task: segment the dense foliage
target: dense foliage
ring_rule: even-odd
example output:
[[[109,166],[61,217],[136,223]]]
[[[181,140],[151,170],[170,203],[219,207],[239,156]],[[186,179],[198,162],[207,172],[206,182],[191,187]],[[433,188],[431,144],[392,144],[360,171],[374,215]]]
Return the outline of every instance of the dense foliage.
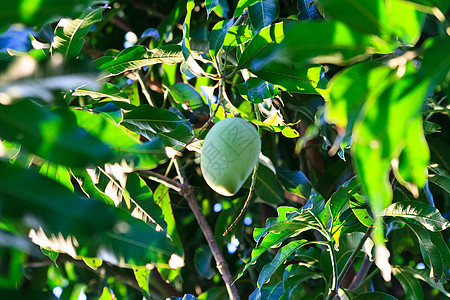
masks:
[[[38,1],[18,0],[1,3],[0,20],[0,294],[7,299],[100,299],[240,299],[442,299],[450,297],[449,206],[449,139],[450,25],[448,0],[230,0],[102,1],[92,0]],[[216,193],[205,183],[200,166],[201,145],[212,125],[231,116],[245,119],[257,128],[262,143],[259,162],[238,193],[228,198]]]

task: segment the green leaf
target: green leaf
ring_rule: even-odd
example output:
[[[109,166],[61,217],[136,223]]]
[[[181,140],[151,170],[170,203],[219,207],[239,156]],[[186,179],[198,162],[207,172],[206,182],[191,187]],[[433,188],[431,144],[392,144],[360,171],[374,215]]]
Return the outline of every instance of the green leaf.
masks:
[[[333,225],[338,221],[341,214],[344,208],[348,205],[349,201],[354,194],[357,193],[360,187],[360,184],[356,176],[349,180],[339,187],[337,191],[332,195],[328,201],[325,206],[329,208],[331,215]]]
[[[293,171],[283,167],[279,167],[276,174],[278,179],[285,189],[302,197],[308,199],[311,193],[312,185],[308,179],[302,171]]]
[[[257,77],[251,77],[245,81],[242,85],[238,85],[238,89],[241,95],[244,99],[248,100],[253,103],[262,103],[264,99],[268,99],[273,97],[274,93],[273,89],[274,89],[273,85]]]
[[[156,136],[160,136],[164,141],[167,146],[183,145],[189,142],[192,138],[192,134],[189,128],[185,124],[188,120],[179,118],[177,115],[165,109],[153,107],[146,105],[142,105],[128,113],[124,114],[124,119],[121,124],[132,131],[136,132],[149,139],[149,140],[153,140]]]
[[[409,266],[393,266],[393,272],[395,270],[398,272],[400,272],[406,276],[411,277],[415,279],[421,280],[425,282],[430,286],[438,290],[444,294],[445,296],[450,297],[450,292],[449,292],[444,288],[443,284],[439,282],[437,283],[431,279],[429,275],[429,271],[426,269],[415,269]]]
[[[150,294],[149,281],[151,273],[151,269],[148,268],[144,266],[145,267],[137,267],[133,266],[133,269],[134,275],[139,286],[142,290],[145,298],[150,299]]]
[[[284,196],[284,191],[281,185],[278,181],[274,173],[268,168],[260,164],[256,175],[255,194],[262,200],[272,204],[278,204],[283,202]]]
[[[422,116],[418,116],[409,123],[406,129],[406,144],[399,157],[398,167],[393,163],[394,172],[396,177],[402,185],[409,189],[413,195],[417,196],[419,193],[416,184],[421,187],[425,185],[427,171],[427,167],[430,157],[430,152],[424,134]]]
[[[405,272],[400,268],[394,267],[392,269],[393,274],[400,283],[408,299],[413,300],[420,299],[424,299],[424,297],[422,287],[419,282],[411,273]]]
[[[394,74],[393,70],[388,67],[383,65],[381,61],[370,61],[356,64],[340,72],[333,77],[329,84],[330,94],[329,100],[326,104],[325,109],[325,116],[328,122],[333,123],[342,128],[347,128],[348,132],[352,131],[353,126],[365,104],[367,98],[372,97],[377,97],[390,82],[385,79],[390,77]]]
[[[66,167],[59,165],[54,164],[47,161],[45,161],[43,165],[41,167],[39,171],[39,173],[57,182],[58,182],[68,188],[69,190],[74,191],[74,188],[72,183],[71,182],[71,176],[69,171]]]
[[[236,18],[243,14],[245,9],[246,9],[250,6],[254,4],[254,3],[258,1],[259,0],[239,0],[239,2],[237,3],[234,15],[234,18]]]
[[[353,212],[357,218],[364,226],[368,227],[372,226],[374,222],[373,217],[370,212],[370,209],[365,196],[358,194],[354,194],[352,199],[350,201],[350,207]]]
[[[99,100],[105,98],[111,98],[112,100],[121,101],[128,101],[128,97],[127,94],[114,85],[108,82],[104,84],[100,90],[95,90],[83,88],[79,88],[75,90],[72,94],[72,96],[89,96],[93,99],[95,100]]]
[[[102,260],[98,258],[94,258],[82,257],[82,258],[86,265],[90,267],[91,269],[96,270],[103,264],[103,262]]]
[[[169,189],[167,186],[160,184],[154,192],[154,198],[156,202],[161,208],[164,215],[164,219],[167,224],[167,232],[170,237],[175,245],[182,251],[183,247],[182,243],[177,231],[175,218],[173,213],[171,201],[169,193]]]
[[[77,126],[74,116],[70,111],[65,109],[55,110],[49,110],[44,107],[40,106],[29,100],[24,100],[11,105],[0,105],[0,137],[4,139],[21,143],[23,147],[41,157],[55,163],[67,166],[81,167],[90,164],[101,164],[106,162],[112,158],[112,153],[108,146],[103,143],[97,138],[91,135],[85,130]]]
[[[136,138],[131,136],[124,127],[120,126],[107,114],[97,114],[75,109],[71,111],[75,114],[79,126],[84,128],[90,133],[98,138],[110,147],[114,155],[113,161],[122,163],[133,169],[150,169],[155,167],[166,160],[167,156],[162,143],[158,138],[148,142],[142,143]]]
[[[121,210],[104,203],[75,195],[63,186],[33,171],[22,169],[0,162],[0,200],[3,216],[10,220],[20,221],[25,226],[32,229],[30,236],[34,242],[43,247],[54,251],[66,253],[74,257],[84,256],[91,257],[97,257],[117,265],[126,265],[130,264],[143,266],[149,263],[166,266],[172,254],[177,253],[176,249],[168,239],[164,231],[156,231],[154,227],[132,217]],[[30,216],[34,222],[28,222]]]
[[[114,205],[114,201],[97,187],[93,180],[95,177],[95,172],[93,169],[89,169],[92,175],[92,178],[88,170],[79,168],[72,168],[71,171],[74,178],[76,179],[82,190],[88,197],[98,200],[110,205]]]
[[[427,229],[431,231],[440,231],[444,230],[450,226],[450,224],[447,220],[443,218],[438,209],[425,203],[417,201],[411,201],[407,200],[391,204],[381,214],[381,216],[389,216],[393,217],[411,219],[420,223]]]
[[[257,281],[257,289],[250,295],[249,299],[260,299],[262,286],[268,281],[273,274],[285,261],[290,255],[298,249],[309,243],[307,240],[297,240],[299,241],[294,241],[281,248],[277,253],[275,257],[270,264],[265,265],[261,271]]]
[[[362,34],[349,28],[344,24],[337,22],[299,22],[290,26],[287,30],[283,28],[283,23],[279,23],[260,32],[252,41],[243,53],[239,61],[239,68],[249,68],[258,69],[270,62],[277,61],[287,64],[296,64],[296,67],[313,63],[330,63],[339,65],[359,60],[371,54],[379,52],[386,53],[393,51],[396,45],[381,41],[370,35]],[[302,36],[301,43],[298,42],[299,36]],[[275,44],[280,42],[280,46]]]
[[[77,19],[73,20],[62,18],[56,27],[51,49],[52,53],[58,52],[67,58],[76,58],[80,53],[85,41],[84,37],[86,36],[93,24],[101,21],[104,7],[99,7],[95,9],[88,9],[80,15]]]
[[[214,275],[216,273],[211,267],[212,253],[208,246],[202,246],[198,248],[197,249],[194,256],[194,265],[197,271],[204,277],[208,279],[211,279]]]
[[[450,193],[450,176],[446,175],[434,174],[429,174],[428,176],[428,180],[441,188],[447,192]]]
[[[232,18],[227,20],[223,20],[217,23],[213,28],[210,35],[209,42],[209,49],[211,57],[215,57],[220,53],[224,43],[227,34],[229,30],[233,25],[234,23],[234,19]]]
[[[337,263],[339,267],[343,267],[349,258],[351,254],[357,247],[365,234],[362,232],[354,232],[350,233],[346,233],[339,236],[339,251],[336,253]],[[361,252],[367,254],[371,261],[373,260],[372,255],[372,251],[374,247],[373,241],[369,237],[362,247]]]
[[[353,300],[365,300],[369,299],[374,300],[396,300],[398,299],[388,294],[380,292],[369,292],[367,293],[361,294],[352,299]]]
[[[270,62],[270,63],[262,65],[261,68],[255,68],[249,67],[249,70],[260,78],[280,87],[287,92],[309,94],[320,94],[324,93],[323,89],[327,86],[327,80],[323,77],[324,71],[323,67],[319,65],[312,65],[302,66],[290,65],[277,62]]]
[[[86,7],[95,2],[95,0],[70,0],[66,1],[50,0],[43,0],[38,2],[31,0],[24,0],[20,1],[2,2],[2,9],[0,12],[0,29],[8,25],[16,23],[23,23],[27,26],[43,25],[44,23],[56,21],[62,17],[75,17]]]
[[[52,262],[56,265],[57,265],[56,263],[57,257],[58,259],[59,254],[60,253],[56,252],[42,248],[41,247],[41,252],[46,256],[52,260]]]
[[[209,18],[209,16],[212,11],[217,5],[219,1],[220,0],[205,0],[205,5],[207,12],[207,18]]]
[[[420,36],[421,28],[424,20],[425,14],[418,12],[412,4],[406,1],[396,0],[390,1],[389,6],[385,1],[379,0],[368,0],[363,4],[357,1],[345,0],[341,1],[323,0],[319,0],[319,2],[325,12],[326,16],[345,23],[351,28],[365,33],[378,35],[387,40],[391,39],[391,35],[396,35],[402,39],[407,45],[414,45]]]
[[[157,48],[148,51],[144,46],[136,46],[130,47],[120,52],[116,57],[108,56],[104,56],[96,60],[95,63],[98,69],[109,73],[113,75],[117,75],[126,71],[131,70],[138,69],[144,66],[152,65],[160,63],[169,64],[181,63],[184,60],[180,45],[168,45]]]
[[[280,10],[277,0],[256,0],[255,3],[248,7],[248,11],[250,20],[254,30],[256,34],[263,28],[268,26],[272,24],[272,22],[276,20],[279,14]]]
[[[429,121],[425,121],[423,122],[424,132],[425,134],[429,134],[441,132],[441,128],[440,125]]]
[[[433,233],[425,229],[421,226],[414,224],[411,222],[406,222],[408,228],[412,230],[416,235],[419,242],[421,252],[423,257],[426,264],[430,269],[430,273],[429,277],[436,281],[441,280],[445,275],[444,270],[444,264],[440,249],[434,243],[431,237]],[[447,257],[448,255],[448,248],[442,249]],[[449,268],[448,263],[445,268]]]
[[[196,89],[190,85],[186,83],[176,83],[176,84],[169,86],[168,89],[170,93],[176,102],[183,104],[187,106],[193,110],[199,109],[203,109],[207,108],[202,98],[202,97]]]

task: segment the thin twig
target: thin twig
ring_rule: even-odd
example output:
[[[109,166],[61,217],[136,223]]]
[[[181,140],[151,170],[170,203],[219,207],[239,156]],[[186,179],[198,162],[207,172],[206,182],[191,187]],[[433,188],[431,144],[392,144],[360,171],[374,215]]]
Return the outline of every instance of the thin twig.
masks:
[[[365,234],[360,241],[358,245],[355,249],[346,263],[343,269],[339,275],[336,288],[335,291],[337,292],[348,270],[353,263],[362,248],[364,244],[367,239],[371,235],[373,228],[372,226],[367,229],[367,230]]]
[[[179,171],[179,176],[184,182],[181,189],[180,193],[187,201],[190,208],[194,214],[201,229],[207,241],[213,255],[215,259],[217,268],[223,279],[225,283],[229,296],[231,300],[238,300],[240,299],[237,288],[233,283],[233,279],[230,272],[227,264],[214,236],[213,232],[201,210],[194,193],[193,187],[189,185],[189,183],[184,173],[183,168],[179,164],[178,157],[174,161],[175,165]]]
[[[225,231],[222,236],[226,236],[238,223],[242,218],[247,211],[249,207],[251,202],[251,198],[253,194],[254,189],[256,182],[257,176],[256,176],[258,168],[258,163],[257,163],[254,168],[252,176],[252,180],[250,188],[249,193],[243,207],[240,212],[238,216],[233,222]]]
[[[366,254],[360,267],[356,275],[352,281],[348,288],[348,290],[353,291],[358,287],[359,287],[367,275],[368,272],[373,263],[374,262],[370,261],[369,256]]]

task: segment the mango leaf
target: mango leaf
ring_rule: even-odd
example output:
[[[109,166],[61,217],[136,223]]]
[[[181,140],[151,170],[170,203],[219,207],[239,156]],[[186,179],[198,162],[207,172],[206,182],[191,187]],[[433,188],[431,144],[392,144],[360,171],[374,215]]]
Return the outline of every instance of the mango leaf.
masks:
[[[71,172],[73,177],[77,180],[82,190],[86,195],[87,197],[98,200],[110,205],[114,205],[114,201],[105,193],[99,189],[96,185],[97,182],[93,182],[94,175],[91,177],[88,171],[89,170],[92,174],[95,174],[95,170],[91,169],[77,168],[71,168]]]
[[[152,270],[146,267],[137,267],[133,266],[133,269],[134,275],[139,286],[141,288],[145,298],[150,299],[149,279],[150,279],[151,272]]]
[[[212,278],[216,272],[211,268],[212,254],[212,253],[208,246],[204,246],[197,248],[197,249],[194,256],[194,265],[196,269],[199,274],[208,279]]]
[[[424,186],[426,181],[427,167],[430,157],[430,151],[427,143],[424,137],[423,122],[421,116],[418,116],[410,122],[406,129],[406,144],[399,157],[399,162],[397,167],[394,162],[393,164],[394,172],[396,177],[402,185],[409,189],[412,194],[416,196],[418,195],[418,190],[415,184],[419,186]]]
[[[165,109],[153,107],[146,105],[142,105],[128,113],[124,114],[124,119],[121,124],[132,131],[136,132],[152,141],[157,136],[161,137],[167,146],[183,145],[189,142],[192,138],[192,134],[189,128],[184,123],[188,122],[188,120],[179,118],[177,115]]]
[[[427,229],[431,231],[440,231],[444,230],[449,227],[450,227],[450,223],[445,219],[441,215],[438,209],[425,203],[417,201],[409,201],[407,200],[394,203],[387,207],[381,214],[381,216],[390,216],[400,218],[405,218],[414,220],[423,225]]]
[[[112,100],[119,101],[125,101],[129,100],[127,94],[114,85],[108,82],[104,84],[100,90],[95,90],[83,88],[78,88],[74,91],[72,92],[72,96],[89,96],[93,99],[95,100],[99,100],[105,98],[111,98]]]
[[[259,0],[239,0],[239,2],[237,3],[234,15],[234,18],[236,18],[243,14],[245,10],[246,9],[250,6],[254,4],[254,3],[258,1]]]
[[[43,25],[44,23],[57,21],[62,17],[76,17],[82,10],[97,1],[94,0],[70,0],[62,2],[57,0],[44,0],[37,3],[33,1],[14,1],[1,3],[3,8],[0,12],[0,29],[8,25],[16,23],[22,23],[28,26]]]
[[[248,67],[249,70],[260,78],[280,87],[287,92],[309,94],[322,94],[327,85],[327,80],[323,77],[324,71],[323,67],[319,65],[310,65],[304,66],[288,65],[274,61],[264,65],[259,68]]]
[[[233,25],[234,23],[234,19],[232,18],[227,20],[223,20],[217,23],[213,28],[210,35],[209,42],[209,51],[212,58],[216,57],[220,52],[224,43],[227,34],[229,30]]]
[[[157,48],[148,51],[144,46],[135,46],[127,48],[119,53],[116,57],[108,56],[104,56],[96,60],[95,63],[98,69],[109,73],[113,75],[117,75],[126,71],[131,70],[138,69],[144,66],[152,65],[160,63],[169,64],[181,63],[184,60],[180,45],[168,45]]]
[[[448,258],[449,254],[448,247],[441,249],[435,244],[431,237],[433,233],[423,228],[422,226],[414,224],[411,222],[407,222],[407,227],[414,232],[417,237],[425,264],[430,268],[430,272],[429,277],[436,281],[436,282],[446,277],[446,273],[444,272],[444,268],[448,269],[450,265],[447,263],[445,266],[441,252]]]
[[[347,233],[340,235],[339,240],[339,250],[336,254],[337,264],[339,269],[343,268],[343,267],[349,258],[351,254],[357,247],[365,234],[362,232],[353,232],[351,233]],[[361,250],[364,254],[368,255],[371,261],[373,260],[372,255],[372,251],[374,247],[373,241],[369,237],[364,244]]]
[[[197,109],[206,108],[206,106],[202,98],[202,97],[196,89],[190,85],[186,83],[176,83],[168,87],[170,93],[176,102],[183,104],[187,106],[193,110]]]
[[[367,202],[366,201],[366,197],[362,195],[355,193],[357,194],[354,194],[350,201],[350,207],[353,212],[357,218],[364,226],[369,227],[373,225],[373,216],[371,215],[369,206]]]
[[[80,53],[85,41],[84,37],[86,36],[93,24],[101,21],[104,7],[99,7],[95,9],[88,9],[81,14],[77,19],[73,20],[64,18],[60,20],[55,30],[55,34],[52,43],[51,52],[53,53],[57,52],[63,54],[64,57],[69,58],[76,58]]]
[[[239,26],[234,26],[229,29],[227,33],[223,42],[223,46],[226,50],[230,50],[231,48],[244,43],[251,39],[253,36],[251,31],[247,25],[237,25]]]
[[[347,128],[347,132],[351,132],[354,124],[361,112],[367,98],[372,97],[377,97],[384,89],[389,82],[385,79],[390,77],[394,74],[393,70],[388,67],[383,65],[381,61],[370,61],[356,64],[345,69],[334,76],[329,83],[330,95],[325,107],[325,117],[329,123],[333,123],[342,128]]]
[[[303,172],[299,171],[293,171],[286,168],[278,167],[276,175],[277,177],[284,188],[285,189],[298,195],[306,199],[308,199],[311,193],[312,186],[310,182]]]
[[[181,69],[182,73],[191,77],[199,76],[203,74],[203,70],[194,58],[192,53],[190,41],[191,34],[190,33],[190,26],[192,14],[192,10],[194,9],[195,4],[194,0],[188,0],[186,6],[186,11],[187,11],[185,19],[183,25],[182,52],[184,59],[183,64],[182,62]]]
[[[131,204],[130,211],[132,211],[131,215],[137,218],[146,222],[152,222],[159,225],[163,229],[167,232],[167,225],[164,219],[163,213],[160,207],[156,203],[151,190],[140,176],[133,172],[127,174],[125,190],[129,195]]]
[[[263,28],[269,26],[272,22],[276,20],[279,14],[280,9],[277,0],[259,0],[255,2],[255,3],[248,7],[248,11],[250,20],[254,30],[256,34]]]
[[[285,30],[282,23],[269,28],[264,32],[258,33],[243,53],[239,61],[239,68],[251,68],[258,69],[269,62],[276,61],[289,65],[294,63],[298,66],[314,63],[330,63],[340,65],[359,60],[371,54],[378,52],[385,53],[392,52],[395,48],[395,44],[385,42],[377,40],[374,36],[363,34],[352,30],[342,23],[338,22],[298,22]],[[298,42],[298,36],[302,36],[302,43]],[[316,34],[308,34],[313,31]],[[280,46],[275,44],[280,42]]]
[[[400,268],[393,267],[392,270],[393,274],[400,283],[408,299],[412,300],[419,299],[424,299],[423,291],[419,281],[412,274],[408,272],[405,272]]]
[[[297,17],[298,20],[302,21],[306,21],[323,19],[322,15],[319,8],[316,0],[298,0],[297,7],[298,8],[300,12]]]
[[[409,266],[392,266],[393,268],[394,275],[398,272],[402,274],[406,277],[411,277],[417,280],[420,280],[427,283],[429,286],[434,288],[438,290],[445,295],[445,296],[450,297],[450,292],[447,291],[444,287],[442,283],[438,282],[437,283],[432,280],[429,276],[429,271],[426,269],[421,269],[421,270],[413,268]]]
[[[287,258],[298,249],[306,245],[311,243],[306,240],[297,240],[299,241],[294,241],[281,248],[277,253],[275,257],[270,264],[265,265],[261,271],[258,278],[257,283],[257,288],[249,297],[249,299],[261,299],[261,289],[264,284],[268,281],[273,274],[278,268],[278,267],[282,265]]]
[[[32,229],[30,235],[33,241],[44,248],[66,253],[74,257],[84,256],[91,257],[97,257],[117,265],[126,265],[131,264],[143,266],[149,263],[166,266],[170,258],[177,250],[167,238],[165,233],[161,231],[156,231],[154,227],[130,216],[121,210],[97,201],[75,195],[70,190],[48,178],[33,171],[17,168],[5,163],[0,162],[0,198],[3,216],[10,220],[15,220]],[[30,224],[29,220],[33,220]]]
[[[97,114],[75,109],[72,111],[76,117],[78,125],[83,128],[109,146],[114,154],[112,161],[117,162],[124,163],[129,167],[133,169],[150,169],[155,167],[166,160],[167,158],[163,143],[158,138],[148,142],[142,143],[136,138],[131,136],[124,127],[120,126],[107,114]]]
[[[283,275],[283,280],[279,282],[283,285],[283,290],[284,292],[282,296],[278,298],[271,298],[274,300],[287,300],[292,299],[293,291],[303,282],[312,279],[318,279],[322,278],[323,280],[323,275],[315,270],[312,270],[306,267],[301,265],[297,265],[293,264],[294,265],[288,265],[285,269]],[[300,248],[296,250],[296,252],[300,251],[304,248]]]
[[[207,12],[207,18],[209,18],[209,16],[212,11],[217,5],[219,1],[220,0],[205,0],[205,5]]]
[[[44,107],[40,106],[29,100],[24,100],[11,105],[0,105],[0,137],[7,140],[19,142],[29,151],[39,156],[55,163],[67,166],[81,167],[90,164],[101,164],[106,162],[113,157],[110,148],[97,138],[91,135],[85,130],[77,126],[74,116],[69,110],[63,109],[50,111]]]
[[[73,184],[71,182],[71,176],[68,168],[64,167],[64,166],[51,163],[47,161],[46,160],[39,170],[39,173],[63,185],[73,192],[74,190]]]
[[[356,176],[347,181],[342,185],[338,189],[330,198],[327,202],[325,206],[330,211],[333,225],[338,221],[341,214],[345,206],[347,206],[351,197],[360,189],[360,184]]]
[[[258,169],[255,187],[255,194],[262,200],[269,203],[274,204],[278,204],[283,202],[284,196],[284,191],[282,187],[278,181],[274,173],[268,168],[260,164]]]
[[[424,21],[425,14],[417,11],[414,6],[406,1],[394,0],[389,3],[389,8],[385,1],[379,0],[373,0],[365,1],[364,6],[357,2],[346,0],[340,1],[324,0],[318,0],[327,17],[343,22],[353,29],[370,34],[375,34],[387,40],[391,39],[394,34],[409,45],[414,45],[420,36],[421,28]]]
[[[353,129],[355,141],[353,145],[353,155],[363,189],[368,197],[374,215],[378,216],[392,201],[392,192],[389,181],[389,174],[392,162],[398,161],[400,151],[407,141],[406,128],[419,115],[426,92],[428,88],[429,81],[421,81],[415,73],[415,68],[408,63],[404,66],[406,74],[400,79],[393,77],[389,79],[390,85],[380,94],[375,97],[371,93]],[[381,231],[376,230],[375,242],[383,242]],[[425,182],[426,176],[423,172],[423,180],[410,183],[418,187]],[[376,228],[381,228],[381,217],[375,217]],[[420,158],[419,163],[425,162]],[[415,168],[422,169],[421,165]]]
[[[171,201],[169,193],[169,189],[167,186],[160,184],[154,192],[154,199],[158,205],[162,210],[164,216],[164,220],[167,224],[167,232],[170,237],[175,245],[181,250],[183,247],[179,236],[176,227],[176,222],[173,213]]]
[[[361,294],[352,299],[353,300],[363,300],[367,299],[376,300],[398,300],[395,297],[385,293],[379,292],[369,292],[367,293]]]
[[[428,176],[428,180],[441,188],[449,193],[450,193],[450,176],[446,175],[434,174],[429,174]]]

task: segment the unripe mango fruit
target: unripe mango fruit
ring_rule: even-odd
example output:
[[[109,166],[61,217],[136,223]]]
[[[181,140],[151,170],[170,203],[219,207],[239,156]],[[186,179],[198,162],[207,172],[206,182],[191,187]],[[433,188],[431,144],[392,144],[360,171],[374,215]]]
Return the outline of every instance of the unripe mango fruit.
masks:
[[[218,193],[225,196],[231,196],[237,193],[251,173],[257,162],[261,148],[261,142],[257,131],[253,125],[242,118],[232,117],[220,121],[210,130],[205,139],[203,144],[200,163],[203,176],[209,186]]]

